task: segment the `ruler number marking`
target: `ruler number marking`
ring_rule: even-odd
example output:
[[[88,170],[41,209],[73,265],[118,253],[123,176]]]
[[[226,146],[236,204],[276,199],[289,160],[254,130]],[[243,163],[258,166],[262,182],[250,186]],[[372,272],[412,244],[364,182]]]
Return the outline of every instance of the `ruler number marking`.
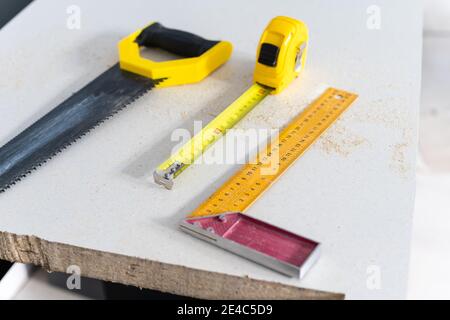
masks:
[[[266,148],[263,153],[258,154],[256,164],[246,164],[243,169],[234,176],[207,201],[196,210],[191,216],[201,216],[215,214],[220,214],[226,212],[244,212],[293,162],[307,150],[310,145],[338,118],[341,113],[347,109],[356,97],[356,96],[339,91],[329,89],[326,93],[312,104],[300,115],[295,118],[287,128],[283,130],[279,137],[279,142],[275,144],[271,143]],[[280,159],[276,162],[280,168],[277,173],[273,175],[262,175],[260,171],[267,162],[269,160],[275,161],[274,157],[279,150]]]

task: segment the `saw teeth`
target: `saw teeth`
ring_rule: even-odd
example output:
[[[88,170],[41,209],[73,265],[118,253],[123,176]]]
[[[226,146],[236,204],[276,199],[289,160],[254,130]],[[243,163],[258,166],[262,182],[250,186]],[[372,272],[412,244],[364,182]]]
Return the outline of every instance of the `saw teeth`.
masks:
[[[37,170],[38,167],[41,167],[61,152],[69,147],[103,123],[141,98],[154,88],[158,84],[164,81],[165,79],[164,79],[154,81],[154,86],[150,87],[145,90],[143,90],[141,94],[129,100],[129,102],[125,104],[105,117],[94,124],[89,128],[82,132],[72,140],[63,145],[57,150],[46,158],[45,158],[34,163],[33,167],[22,170],[26,173],[18,173],[16,178],[14,178],[6,185],[0,187],[0,193],[3,193],[19,182],[33,171]]]

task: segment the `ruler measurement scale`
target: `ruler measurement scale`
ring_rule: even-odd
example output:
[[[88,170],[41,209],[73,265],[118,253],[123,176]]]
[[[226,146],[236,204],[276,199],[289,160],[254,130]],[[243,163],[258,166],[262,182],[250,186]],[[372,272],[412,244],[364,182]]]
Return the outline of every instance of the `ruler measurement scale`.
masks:
[[[313,103],[301,114],[294,119],[281,133],[278,138],[274,140],[277,144],[271,143],[264,151],[259,154],[253,164],[247,164],[234,176],[226,183],[210,198],[195,211],[190,217],[208,216],[228,212],[245,212],[262,193],[286,170],[315,142],[323,132],[333,124],[337,119],[352,103],[356,99],[356,95],[330,88],[317,100]],[[278,163],[278,169],[275,175],[261,175],[261,171],[270,163]]]
[[[302,277],[318,258],[320,244],[276,227],[243,214],[318,138],[323,134],[356,99],[357,95],[330,87],[315,101],[306,108],[303,112],[287,125],[285,129],[263,151],[259,153],[254,162],[246,165],[233,176],[179,225],[182,230],[218,246],[287,275]],[[262,170],[267,169],[275,163],[275,171],[270,174],[263,174]]]

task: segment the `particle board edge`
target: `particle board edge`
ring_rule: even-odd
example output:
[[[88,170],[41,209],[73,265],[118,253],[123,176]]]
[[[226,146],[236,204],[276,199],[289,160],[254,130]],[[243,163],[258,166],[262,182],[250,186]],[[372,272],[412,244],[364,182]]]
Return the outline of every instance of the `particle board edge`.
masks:
[[[319,299],[341,300],[345,298],[344,294],[327,292],[302,288],[278,283],[196,269],[172,264],[89,249],[45,240],[32,235],[21,235],[5,232],[0,232],[0,259],[15,262],[37,265],[49,271],[60,272],[66,272],[69,266],[76,265],[81,269],[82,276],[92,278],[150,289],[178,295],[202,299]]]

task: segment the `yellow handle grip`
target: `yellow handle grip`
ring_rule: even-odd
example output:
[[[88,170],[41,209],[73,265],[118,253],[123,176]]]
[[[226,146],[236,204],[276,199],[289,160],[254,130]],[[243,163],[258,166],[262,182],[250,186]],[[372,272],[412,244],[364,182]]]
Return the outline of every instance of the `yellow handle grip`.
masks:
[[[164,27],[158,23],[153,23],[143,29],[138,30],[119,42],[119,47],[120,67],[124,70],[131,72],[153,79],[165,79],[157,87],[165,87],[193,83],[201,81],[231,58],[232,48],[231,43],[224,41],[210,41],[189,33],[182,31],[169,29]],[[167,61],[157,62],[141,57],[140,50],[141,45],[161,48],[174,53],[186,56],[187,58]]]

